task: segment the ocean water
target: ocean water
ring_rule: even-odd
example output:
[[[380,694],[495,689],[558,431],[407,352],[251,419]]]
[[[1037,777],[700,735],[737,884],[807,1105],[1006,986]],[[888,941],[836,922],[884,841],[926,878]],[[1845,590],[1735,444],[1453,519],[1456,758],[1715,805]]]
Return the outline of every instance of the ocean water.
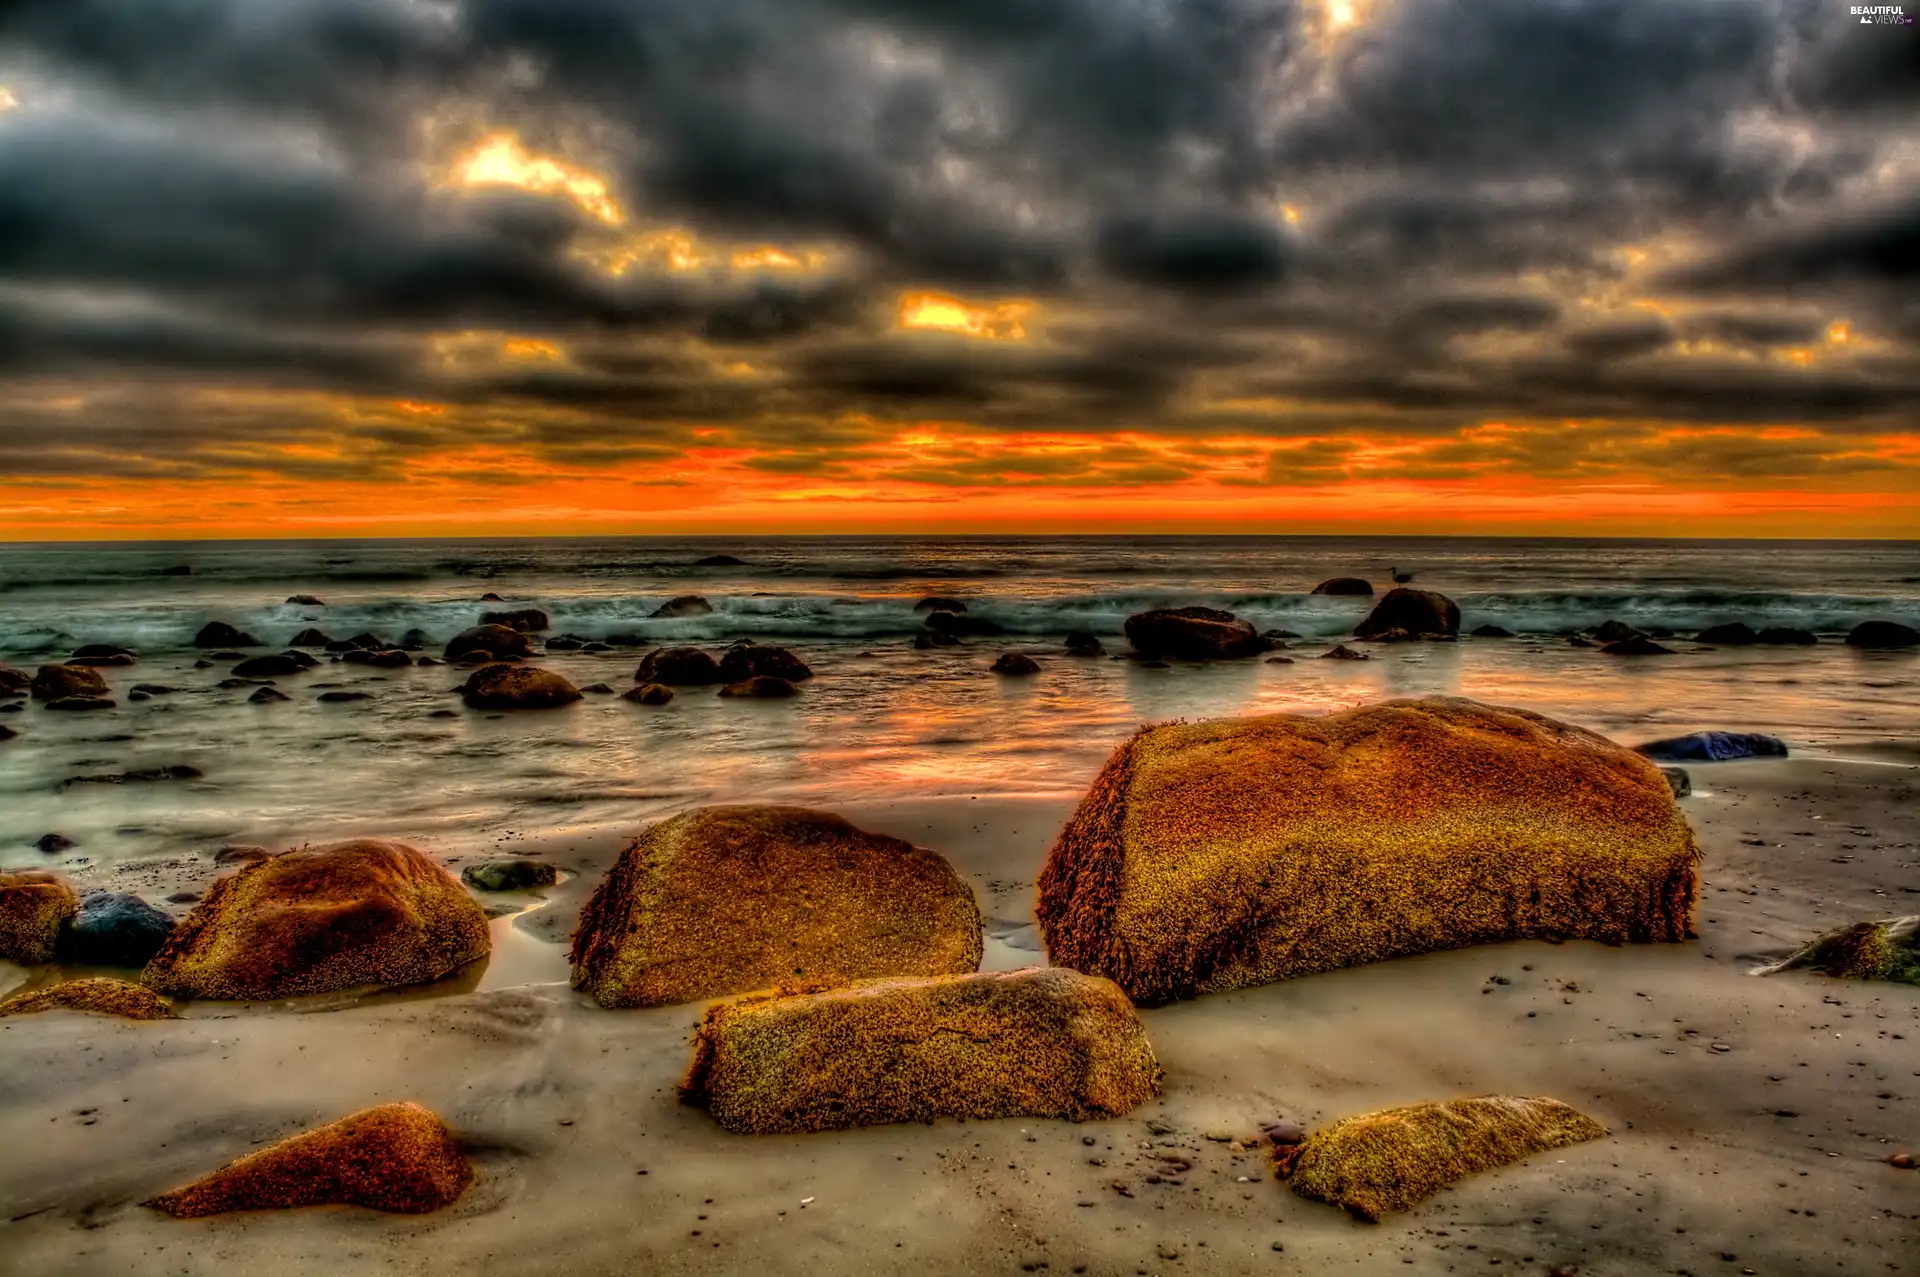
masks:
[[[376,833],[452,850],[577,829],[632,827],[698,802],[783,800],[822,804],[910,795],[1059,796],[1080,792],[1109,750],[1139,723],[1280,710],[1322,712],[1389,696],[1455,693],[1555,714],[1630,742],[1705,726],[1777,732],[1802,751],[1866,755],[1920,742],[1920,654],[1855,652],[1838,641],[1855,622],[1882,617],[1920,626],[1920,542],[1708,542],[1359,538],[1063,538],[1052,537],[363,541],[0,546],[0,660],[28,668],[94,642],[135,650],[137,666],[103,670],[121,704],[114,711],[58,715],[31,704],[0,717],[20,735],[0,745],[0,867],[147,858],[239,841],[278,844]],[[793,647],[818,674],[791,702],[740,702],[688,687],[668,707],[644,708],[601,694],[561,711],[491,714],[461,709],[453,668],[378,670],[335,663],[278,683],[291,703],[249,705],[250,688],[218,689],[225,666],[197,670],[191,637],[208,620],[226,620],[278,647],[309,625],[342,639],[367,629],[391,641],[417,627],[439,646],[490,607],[539,606],[553,617],[552,634],[642,641],[608,654],[550,653],[538,661],[580,683],[627,688],[646,646],[750,639]],[[1067,630],[1092,630],[1117,655],[1125,616],[1152,606],[1225,606],[1265,629],[1294,630],[1290,665],[1256,660],[1158,670],[1061,654]],[[1367,601],[1309,595],[1319,579],[1359,574],[1384,589],[1394,568],[1459,602],[1467,628],[1492,622],[1518,638],[1372,647],[1368,662],[1314,660],[1365,614]],[[1007,632],[952,648],[913,651],[917,599],[953,595]],[[1677,634],[1678,656],[1627,661],[1569,645],[1563,634],[1614,619]],[[1731,621],[1810,628],[1822,638],[1813,648],[1701,648],[1685,639],[1705,625]],[[70,783],[76,778],[179,763],[199,768],[203,779],[157,783]],[[1005,649],[1033,653],[1043,671],[1029,680],[995,677],[986,668]],[[710,616],[655,619],[661,602],[691,593],[710,600]],[[43,855],[31,843],[55,830],[79,844],[62,858]],[[324,687],[371,691],[373,699],[341,705],[317,702]],[[136,681],[180,689],[138,704],[124,696]],[[734,554],[745,566],[698,566],[713,554]]]

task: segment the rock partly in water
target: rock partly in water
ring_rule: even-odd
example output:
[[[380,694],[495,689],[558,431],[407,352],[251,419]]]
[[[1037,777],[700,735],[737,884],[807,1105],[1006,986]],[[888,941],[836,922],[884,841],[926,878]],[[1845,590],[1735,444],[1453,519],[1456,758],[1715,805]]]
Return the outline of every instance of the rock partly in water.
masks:
[[[760,646],[746,639],[733,645],[723,654],[719,664],[721,679],[729,684],[759,676],[768,676],[796,683],[813,677],[813,672],[806,663],[788,649],[775,646]]]
[[[1009,652],[1000,655],[991,666],[990,672],[1003,675],[1024,676],[1040,673],[1040,666],[1031,658],[1021,653]]]
[[[928,596],[919,600],[914,607],[915,614],[925,614],[937,611],[958,615],[965,615],[969,609],[963,600],[945,596]]]
[[[1821,935],[1782,962],[1757,969],[1754,974],[1766,975],[1796,969],[1812,969],[1832,977],[1920,984],[1920,915],[1855,923]]]
[[[193,642],[195,647],[206,649],[220,649],[254,647],[262,646],[260,641],[248,633],[226,622],[214,621],[206,624],[196,635]]]
[[[394,841],[365,839],[295,849],[256,862],[216,882],[145,969],[143,983],[170,996],[235,1000],[275,999],[372,986],[427,983],[491,952],[486,920],[477,903],[446,870],[413,848]]]
[[[744,561],[730,554],[714,554],[695,560],[694,565],[705,567],[731,567],[746,566]]]
[[[0,742],[12,741],[18,737],[19,733],[9,726],[0,725]]]
[[[1712,626],[1699,632],[1695,637],[1695,641],[1702,644],[1720,646],[1752,646],[1758,641],[1758,635],[1751,627],[1741,621]]]
[[[410,654],[403,650],[390,648],[388,649],[356,649],[343,654],[344,663],[368,666],[374,668],[397,668],[410,667],[414,662]]]
[[[1098,637],[1088,631],[1069,631],[1065,637],[1065,647],[1069,656],[1090,658],[1104,656],[1107,652]]]
[[[495,625],[481,625],[463,631],[450,640],[443,652],[444,660],[453,661],[475,656],[499,660],[519,660],[533,655],[531,641],[525,633],[508,627]]]
[[[1689,796],[1692,792],[1690,775],[1683,767],[1663,766],[1658,769],[1667,780],[1676,798]]]
[[[785,679],[766,675],[757,675],[725,685],[718,694],[722,697],[741,699],[784,699],[796,696],[799,689],[791,682]]]
[[[287,702],[292,699],[271,686],[260,686],[247,698],[249,703],[256,704],[263,704]]]
[[[137,663],[137,656],[127,649],[101,644],[88,644],[77,649],[67,660],[66,664],[71,665],[97,667],[123,667]]]
[[[560,707],[582,699],[579,690],[563,676],[537,667],[513,664],[489,664],[475,671],[464,685],[461,692],[464,703],[470,707],[484,709],[546,709]]]
[[[171,917],[135,894],[123,892],[100,892],[83,898],[62,939],[62,956],[72,962],[89,965],[141,968],[162,948],[175,926]]]
[[[967,972],[977,968],[983,949],[978,909],[971,889],[937,853],[886,836],[868,833],[829,813],[779,805],[699,808],[651,827],[628,847],[584,907],[571,951],[574,985],[608,1007],[649,1006],[692,1001],[800,982],[835,985],[869,977]]]
[[[315,699],[320,703],[333,704],[350,703],[371,700],[373,695],[367,692],[348,690],[328,690],[320,693]]]
[[[636,683],[659,683],[671,686],[690,686],[709,685],[724,681],[719,664],[708,652],[696,647],[675,647],[656,650],[643,657],[635,675]]]
[[[1478,638],[1503,639],[1515,637],[1513,632],[1503,627],[1493,624],[1484,624],[1477,627],[1470,632],[1471,636]]]
[[[1670,655],[1675,654],[1674,650],[1665,646],[1646,636],[1636,636],[1604,644],[1600,649],[1601,653],[1606,655],[1628,657]]]
[[[134,1020],[151,1021],[177,1018],[171,1004],[143,986],[105,977],[93,977],[66,981],[0,1002],[0,1017],[49,1011],[62,1010],[99,1014]]]
[[[297,594],[289,597],[285,602],[289,605],[317,607],[322,607],[326,606],[323,600],[310,594]]]
[[[1601,643],[1612,643],[1645,636],[1643,631],[1616,619],[1611,619],[1603,623],[1592,632],[1593,639]]]
[[[656,618],[679,618],[710,615],[714,610],[708,600],[698,595],[678,596],[658,606],[650,615]]]
[[[665,705],[675,697],[672,688],[660,683],[642,683],[622,694],[622,699],[639,704],[654,706]]]
[[[105,697],[109,689],[103,677],[94,668],[62,664],[41,665],[31,683],[31,695],[36,701],[51,702],[77,697]]]
[[[1367,654],[1356,650],[1344,644],[1340,644],[1321,654],[1319,659],[1351,660],[1368,660],[1372,658]]]
[[[343,1205],[397,1213],[423,1214],[453,1203],[473,1180],[473,1170],[455,1137],[434,1113],[410,1101],[373,1107],[251,1153],[188,1185],[141,1203],[179,1218],[194,1218],[236,1211]]]
[[[1819,640],[1813,632],[1795,627],[1768,627],[1761,630],[1756,637],[1756,644],[1767,646],[1810,646],[1817,645]]]
[[[1004,627],[993,619],[962,613],[958,614],[942,611],[933,611],[924,618],[923,625],[929,631],[954,637],[965,636],[993,637],[1004,633]]]
[[[51,711],[72,712],[83,712],[116,709],[116,702],[110,698],[90,696],[68,696],[45,702],[44,708]]]
[[[481,626],[500,626],[522,632],[541,632],[550,628],[550,618],[544,610],[535,607],[509,610],[484,612],[481,618]]]
[[[464,866],[461,877],[468,883],[483,890],[499,892],[528,890],[534,888],[554,885],[558,880],[556,867],[547,862],[524,858],[504,858]]]
[[[1373,597],[1375,590],[1371,583],[1364,579],[1353,577],[1336,577],[1321,582],[1312,589],[1311,593],[1315,595],[1350,597]]]
[[[232,672],[234,677],[268,679],[296,675],[311,667],[297,659],[293,654],[284,653],[250,658],[234,666]]]
[[[1039,880],[1039,918],[1053,962],[1115,979],[1136,1002],[1146,1005],[1422,952],[1526,938],[1677,942],[1688,937],[1700,852],[1665,779],[1650,761],[1597,735],[1535,714],[1454,698],[1391,701],[1322,717],[1278,715],[1145,728],[1116,750],[1054,845]]]
[[[290,641],[290,647],[327,647],[332,641],[328,635],[317,628],[309,627],[298,632]]]
[[[1204,607],[1152,610],[1127,617],[1123,629],[1134,651],[1145,659],[1175,659],[1199,661],[1247,657],[1266,651],[1266,645],[1252,624],[1226,611]]]
[[[822,992],[764,994],[712,1007],[696,1032],[693,1061],[680,1090],[683,1102],[705,1107],[723,1128],[742,1133],[793,1133],[950,1118],[992,1119],[1021,1116],[1082,1121],[1119,1117],[1159,1094],[1161,1071],[1134,1008],[1113,983],[1066,970],[1033,968],[1019,971],[872,981]]]
[[[56,854],[72,849],[78,844],[72,839],[55,831],[41,836],[33,845],[43,853]]]
[[[0,666],[0,695],[16,696],[28,693],[34,679],[24,671],[10,667]]]
[[[1849,633],[1845,641],[1848,646],[1869,649],[1896,649],[1920,646],[1920,631],[1900,623],[1883,620],[1870,620],[1855,626]]]
[[[1275,1150],[1276,1165],[1300,1196],[1333,1204],[1364,1220],[1377,1221],[1390,1213],[1407,1210],[1437,1191],[1469,1175],[1508,1165],[1535,1154],[1605,1137],[1606,1127],[1561,1102],[1542,1097],[1493,1096],[1405,1106],[1347,1118],[1315,1133],[1296,1149]]]
[[[1460,609],[1453,600],[1437,592],[1397,587],[1382,597],[1369,614],[1355,627],[1354,636],[1362,640],[1380,641],[1398,629],[1411,639],[1443,639],[1457,636],[1460,624]]]
[[[0,872],[0,959],[31,965],[52,962],[58,954],[60,934],[78,911],[78,898],[66,881],[46,871]]]
[[[1765,734],[1716,731],[1705,731],[1647,742],[1635,747],[1637,752],[1648,757],[1664,761],[1718,762],[1757,757],[1787,757],[1790,749],[1780,738]]]

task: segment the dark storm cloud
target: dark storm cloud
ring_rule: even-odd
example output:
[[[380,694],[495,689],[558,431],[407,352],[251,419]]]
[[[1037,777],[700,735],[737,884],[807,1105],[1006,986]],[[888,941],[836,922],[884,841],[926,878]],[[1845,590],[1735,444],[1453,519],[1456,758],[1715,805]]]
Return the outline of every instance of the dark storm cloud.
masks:
[[[0,473],[15,476],[145,449],[155,465],[228,464],[194,439],[191,385],[421,399],[507,414],[499,436],[576,460],[670,456],[693,424],[727,423],[783,473],[827,473],[861,443],[827,437],[840,417],[960,419],[991,427],[1292,434],[1358,421],[1375,434],[1452,432],[1488,414],[1740,423],[1805,419],[1870,434],[1917,407],[1911,366],[1920,366],[1920,172],[1914,29],[1860,29],[1827,0],[1376,0],[1363,23],[1330,39],[1311,0],[19,0],[0,6],[0,79],[23,103],[0,114],[0,436],[18,436],[53,387],[79,387],[101,404],[79,449],[4,437]],[[630,224],[614,229],[555,193],[448,188],[452,157],[499,129],[603,176]],[[627,234],[679,225],[708,241],[823,247],[830,265],[796,275],[596,268]],[[1025,343],[896,331],[901,292],[1037,300]],[[449,361],[438,338],[476,332],[538,335],[566,352],[554,366]],[[435,427],[356,425],[363,472],[445,441]],[[1802,368],[1766,352],[1812,344],[1838,319],[1880,342],[1870,355],[1836,349]],[[304,409],[259,428],[266,445],[322,428]],[[1647,243],[1678,263],[1649,279],[1627,263]],[[1755,352],[1744,359],[1687,352],[1701,340]],[[991,468],[970,459],[928,469],[959,476]],[[566,437],[527,425],[545,412]]]

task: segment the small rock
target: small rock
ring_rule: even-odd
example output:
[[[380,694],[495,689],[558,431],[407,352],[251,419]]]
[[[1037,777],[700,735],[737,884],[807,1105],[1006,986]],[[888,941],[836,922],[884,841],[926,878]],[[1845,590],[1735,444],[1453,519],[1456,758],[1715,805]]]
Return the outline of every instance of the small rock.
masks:
[[[1303,1124],[1296,1119],[1282,1118],[1263,1127],[1262,1133],[1275,1147],[1286,1147],[1299,1145],[1305,1141],[1307,1133]]]
[[[1177,1129],[1173,1124],[1158,1118],[1148,1119],[1146,1124],[1148,1130],[1151,1134],[1163,1136],[1173,1134]]]
[[[1327,652],[1322,654],[1320,659],[1352,660],[1367,660],[1372,658],[1367,654],[1359,652],[1342,643]]]
[[[553,885],[557,882],[557,869],[549,863],[525,858],[510,858],[483,862],[463,867],[462,877],[471,885],[490,891],[513,891]]]
[[[1692,793],[1690,775],[1683,767],[1663,766],[1658,769],[1668,782],[1675,798],[1688,796]]]
[[[1916,1161],[1912,1155],[1904,1151],[1894,1153],[1886,1159],[1889,1165],[1899,1169],[1915,1169]]]
[[[345,703],[372,699],[370,693],[355,691],[336,690],[323,692],[315,699],[322,703]]]
[[[660,683],[651,682],[639,685],[622,694],[622,699],[635,703],[652,706],[665,705],[673,699],[674,693],[670,687]]]
[[[33,844],[39,851],[49,854],[57,854],[71,849],[77,845],[75,841],[60,833],[47,833]]]
[[[62,940],[70,960],[84,964],[123,967],[143,967],[165,943],[174,928],[173,919],[133,893],[107,892],[84,897]]]
[[[1001,655],[992,665],[990,671],[997,674],[1019,676],[1033,675],[1040,672],[1040,666],[1029,657],[1019,653],[1008,652]]]
[[[271,686],[259,686],[248,699],[249,703],[262,704],[288,701],[292,699]]]

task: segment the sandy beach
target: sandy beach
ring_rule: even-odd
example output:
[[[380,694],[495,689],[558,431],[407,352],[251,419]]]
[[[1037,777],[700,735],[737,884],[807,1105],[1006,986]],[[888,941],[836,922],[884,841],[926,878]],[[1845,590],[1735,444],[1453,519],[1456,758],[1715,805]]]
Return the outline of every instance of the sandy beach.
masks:
[[[620,831],[508,843],[573,871],[538,910],[496,920],[493,960],[425,990],[303,1005],[190,1004],[182,1021],[135,1024],[59,1012],[0,1021],[0,1271],[23,1273],[430,1273],[833,1272],[1269,1272],[1898,1273],[1920,1254],[1920,1178],[1883,1160],[1920,1130],[1920,999],[1906,986],[1843,983],[1803,972],[1756,979],[1750,967],[1839,922],[1915,910],[1920,848],[1912,816],[1920,775],[1898,750],[1699,767],[1685,808],[1706,853],[1697,941],[1679,945],[1509,944],[1411,958],[1195,1000],[1141,1013],[1167,1076],[1164,1097],[1121,1120],[949,1122],[804,1136],[733,1136],[674,1098],[699,1006],[604,1012],[566,987],[563,943],[582,898],[622,846]],[[1293,1195],[1251,1144],[1262,1122],[1292,1114],[1310,1125],[1395,1103],[1494,1092],[1554,1095],[1603,1120],[1612,1136],[1468,1180],[1407,1214],[1370,1226]],[[384,1100],[415,1099],[441,1113],[473,1150],[480,1179],[450,1210],[416,1219],[334,1208],[178,1222],[136,1203],[282,1135]],[[989,970],[1043,961],[1033,921],[1034,876],[1071,803],[954,797],[841,807],[856,824],[942,850],[974,887],[986,922]],[[150,891],[212,878],[214,866],[181,858],[113,870]],[[495,847],[429,847],[451,863]]]

